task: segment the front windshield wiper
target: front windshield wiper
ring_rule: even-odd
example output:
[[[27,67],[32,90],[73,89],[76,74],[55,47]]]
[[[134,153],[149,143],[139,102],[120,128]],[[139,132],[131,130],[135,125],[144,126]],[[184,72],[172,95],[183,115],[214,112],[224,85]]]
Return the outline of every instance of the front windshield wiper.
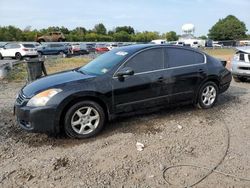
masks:
[[[79,70],[81,69],[79,68],[74,70],[77,72],[79,72],[86,75],[86,74],[83,70]]]

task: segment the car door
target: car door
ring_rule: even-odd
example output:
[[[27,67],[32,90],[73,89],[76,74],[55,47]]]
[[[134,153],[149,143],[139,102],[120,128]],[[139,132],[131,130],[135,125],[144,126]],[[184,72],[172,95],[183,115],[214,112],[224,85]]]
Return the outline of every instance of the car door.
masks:
[[[1,52],[3,57],[11,57],[12,51],[11,53],[12,49],[12,43],[9,43],[5,45],[2,51],[3,52]]]
[[[165,49],[165,64],[166,70],[164,75],[167,80],[166,84],[164,86],[164,93],[170,96],[170,103],[172,103],[193,100],[195,95],[196,89],[205,78],[207,73],[205,56],[201,53],[198,52],[191,49],[187,49],[175,47],[169,47]]]
[[[11,57],[15,57],[16,53],[19,52],[20,54],[20,48],[21,48],[20,44],[14,43],[13,43],[11,47]]]
[[[113,105],[117,113],[131,111],[136,109],[145,108],[150,106],[157,105],[161,99],[162,79],[162,73],[164,66],[164,48],[154,48],[152,49],[148,49],[140,52],[127,61],[124,65],[120,67],[117,72],[123,68],[130,68],[134,71],[134,75],[127,76],[122,80],[115,76],[112,81],[113,99]]]

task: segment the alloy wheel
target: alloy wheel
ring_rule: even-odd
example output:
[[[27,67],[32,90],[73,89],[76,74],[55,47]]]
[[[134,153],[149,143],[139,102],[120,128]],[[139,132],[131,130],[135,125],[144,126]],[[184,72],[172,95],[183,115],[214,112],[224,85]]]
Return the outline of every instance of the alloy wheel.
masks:
[[[79,134],[83,135],[88,134],[92,132],[96,129],[98,125],[100,120],[100,116],[98,112],[95,108],[88,106],[87,107],[83,107],[77,110],[73,115],[71,119],[71,126],[74,131]]]
[[[216,96],[217,95],[215,87],[211,85],[206,86],[203,90],[202,95],[202,101],[205,106],[209,106],[213,104],[215,102]]]

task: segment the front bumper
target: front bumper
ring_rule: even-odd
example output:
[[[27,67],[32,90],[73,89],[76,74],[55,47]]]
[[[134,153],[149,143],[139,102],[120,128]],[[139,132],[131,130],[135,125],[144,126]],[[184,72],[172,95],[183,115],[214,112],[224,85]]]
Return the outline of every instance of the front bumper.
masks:
[[[30,132],[49,133],[55,133],[56,131],[55,120],[56,108],[54,107],[49,106],[43,107],[31,107],[15,105],[14,108],[14,112],[16,116],[18,124],[21,128],[25,130]]]
[[[249,62],[237,61],[233,60],[232,63],[232,75],[235,76],[249,77],[250,79],[250,64]]]

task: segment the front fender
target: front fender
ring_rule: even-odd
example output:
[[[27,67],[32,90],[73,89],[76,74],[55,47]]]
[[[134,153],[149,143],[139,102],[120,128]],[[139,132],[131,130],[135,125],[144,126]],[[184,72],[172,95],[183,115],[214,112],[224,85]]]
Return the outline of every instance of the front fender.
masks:
[[[73,93],[67,92],[62,95],[55,98],[52,102],[53,103],[60,104],[55,108],[57,108],[55,118],[56,131],[59,133],[62,122],[61,123],[61,118],[66,112],[68,108],[76,102],[78,101],[85,100],[93,100],[99,103],[102,103],[99,105],[104,106],[104,104],[106,109],[104,109],[104,110],[108,117],[109,119],[109,114],[111,113],[112,109],[112,98],[110,97],[108,97],[104,94],[98,92],[88,91],[85,91],[81,92],[75,92]]]

